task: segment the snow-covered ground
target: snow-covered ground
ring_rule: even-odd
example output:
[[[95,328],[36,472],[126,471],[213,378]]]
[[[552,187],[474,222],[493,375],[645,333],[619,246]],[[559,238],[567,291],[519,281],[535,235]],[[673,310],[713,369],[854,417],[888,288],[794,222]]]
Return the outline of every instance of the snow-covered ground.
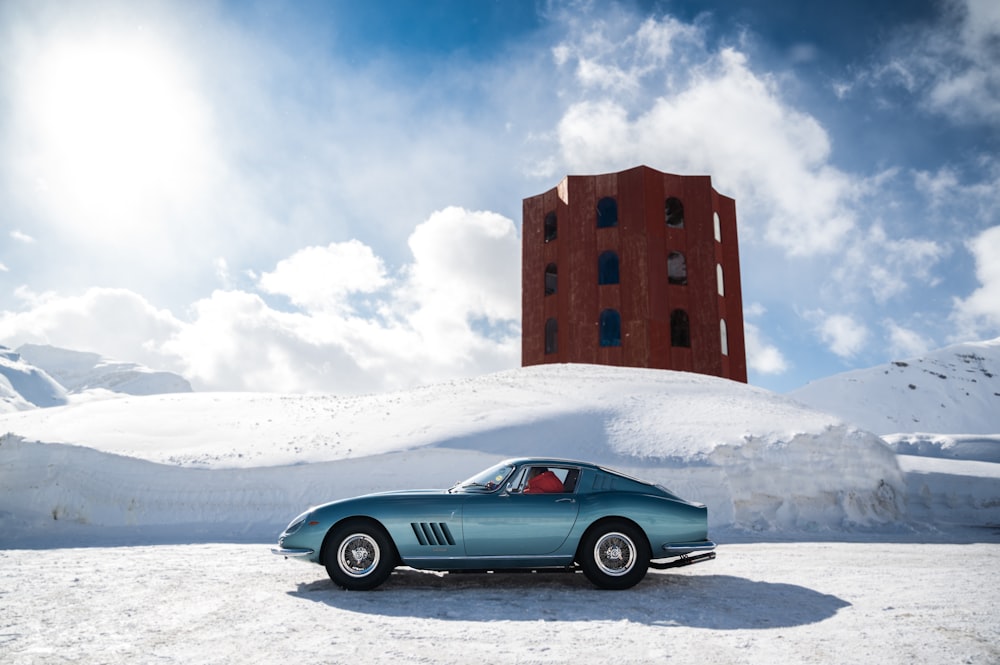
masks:
[[[13,665],[33,663],[358,663],[533,664],[602,663],[781,664],[796,663],[961,664],[989,665],[1000,661],[996,574],[1000,567],[1000,545],[899,544],[874,541],[862,543],[814,542],[722,544],[717,560],[672,572],[652,571],[640,585],[626,592],[598,591],[579,574],[436,575],[401,569],[375,592],[339,591],[318,568],[276,558],[260,545],[211,544],[145,547],[0,551],[0,661]]]
[[[0,507],[0,662],[397,662],[462,663],[480,659],[500,663],[628,662],[771,663],[777,662],[1000,663],[1000,590],[1000,464],[995,456],[997,435],[977,434],[975,445],[956,435],[899,453],[875,435],[785,397],[730,381],[676,372],[589,366],[543,366],[385,395],[358,396],[188,393],[79,402],[0,415]],[[504,457],[529,454],[589,459],[655,481],[709,506],[711,534],[720,544],[718,560],[674,571],[652,573],[630,592],[599,592],[578,575],[437,575],[401,570],[378,592],[350,593],[334,589],[321,568],[270,556],[268,548],[280,529],[303,508],[324,500],[384,489],[445,486]]]

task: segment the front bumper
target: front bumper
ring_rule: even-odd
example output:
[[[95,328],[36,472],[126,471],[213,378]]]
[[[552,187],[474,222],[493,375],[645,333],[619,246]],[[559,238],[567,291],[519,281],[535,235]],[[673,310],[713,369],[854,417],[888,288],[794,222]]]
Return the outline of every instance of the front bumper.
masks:
[[[275,548],[271,549],[272,554],[283,556],[287,558],[295,558],[308,557],[315,553],[313,549],[297,549]]]

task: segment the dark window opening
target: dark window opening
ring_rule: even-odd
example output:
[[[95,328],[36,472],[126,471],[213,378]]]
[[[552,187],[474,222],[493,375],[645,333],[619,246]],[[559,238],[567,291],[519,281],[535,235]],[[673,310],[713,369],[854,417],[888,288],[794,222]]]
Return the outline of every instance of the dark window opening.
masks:
[[[558,348],[558,325],[556,319],[551,318],[546,321],[545,328],[545,354],[552,354],[557,352]]]
[[[545,287],[545,295],[548,296],[556,293],[557,289],[557,267],[555,263],[551,263],[546,266],[544,279]]]
[[[618,223],[618,212],[616,199],[609,197],[604,197],[597,203],[597,228],[615,227]]]
[[[671,344],[675,347],[691,347],[689,318],[687,312],[683,310],[677,309],[672,312],[670,317],[671,327]]]
[[[621,319],[620,314],[615,310],[611,309],[607,309],[601,312],[599,325],[600,333],[600,346],[605,347],[614,347],[621,346]]]
[[[665,204],[665,220],[668,227],[680,228],[684,227],[684,208],[682,203],[677,197],[671,197],[666,199]]]
[[[547,243],[556,239],[557,235],[557,216],[554,211],[546,214],[544,221],[544,242]]]
[[[668,283],[676,285],[684,285],[688,284],[687,277],[686,259],[683,253],[679,252],[671,252],[668,256]]]
[[[598,263],[598,285],[611,284],[619,284],[619,260],[617,254],[612,251],[605,251],[599,256]]]

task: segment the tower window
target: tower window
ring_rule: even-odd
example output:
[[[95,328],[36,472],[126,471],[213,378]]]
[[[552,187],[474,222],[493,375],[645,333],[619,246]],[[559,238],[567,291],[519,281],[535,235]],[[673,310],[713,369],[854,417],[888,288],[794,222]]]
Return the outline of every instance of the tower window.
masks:
[[[557,216],[554,211],[549,213],[545,216],[544,223],[544,242],[547,243],[557,239]]]
[[[720,326],[721,351],[724,356],[728,356],[729,354],[728,336],[727,325],[725,319],[720,319]]]
[[[597,228],[603,228],[614,227],[618,225],[618,212],[616,199],[609,197],[604,197],[597,203]]]
[[[684,207],[681,201],[675,197],[668,197],[665,202],[665,219],[667,226],[675,228],[684,228]]]
[[[619,262],[618,255],[612,251],[606,251],[601,253],[598,259],[598,284],[602,285],[607,284],[619,284]]]
[[[552,354],[557,352],[558,348],[558,325],[556,319],[550,318],[546,320],[545,329],[545,354]]]
[[[554,294],[557,292],[557,267],[555,263],[551,263],[546,266],[544,278],[545,288],[545,294],[546,296]]]
[[[717,264],[717,288],[719,296],[725,296],[724,276],[723,269],[721,264]]]
[[[614,347],[621,346],[621,318],[619,312],[613,309],[607,309],[601,312],[599,325],[600,335],[600,346],[605,347]]]
[[[668,283],[678,285],[687,285],[687,274],[686,259],[683,253],[679,252],[670,252],[667,262],[668,270]]]
[[[716,241],[720,242],[722,241],[721,234],[721,223],[720,218],[717,212],[713,213],[714,235]]]
[[[689,318],[686,311],[679,309],[675,309],[671,314],[670,320],[671,326],[671,344],[675,347],[691,347]]]

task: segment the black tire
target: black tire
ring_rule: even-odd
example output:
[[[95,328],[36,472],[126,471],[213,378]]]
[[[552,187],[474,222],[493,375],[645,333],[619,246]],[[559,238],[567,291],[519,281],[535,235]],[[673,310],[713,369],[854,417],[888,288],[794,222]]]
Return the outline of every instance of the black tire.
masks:
[[[644,533],[631,523],[621,520],[610,520],[599,523],[590,529],[582,540],[578,556],[578,562],[587,578],[596,586],[605,589],[621,590],[632,587],[643,579],[647,571],[650,559],[649,546]]]
[[[340,587],[350,590],[370,590],[382,584],[389,576],[396,565],[397,557],[395,548],[389,536],[381,526],[373,522],[361,520],[353,520],[339,525],[330,531],[325,541],[323,552],[323,560],[330,579]]]

